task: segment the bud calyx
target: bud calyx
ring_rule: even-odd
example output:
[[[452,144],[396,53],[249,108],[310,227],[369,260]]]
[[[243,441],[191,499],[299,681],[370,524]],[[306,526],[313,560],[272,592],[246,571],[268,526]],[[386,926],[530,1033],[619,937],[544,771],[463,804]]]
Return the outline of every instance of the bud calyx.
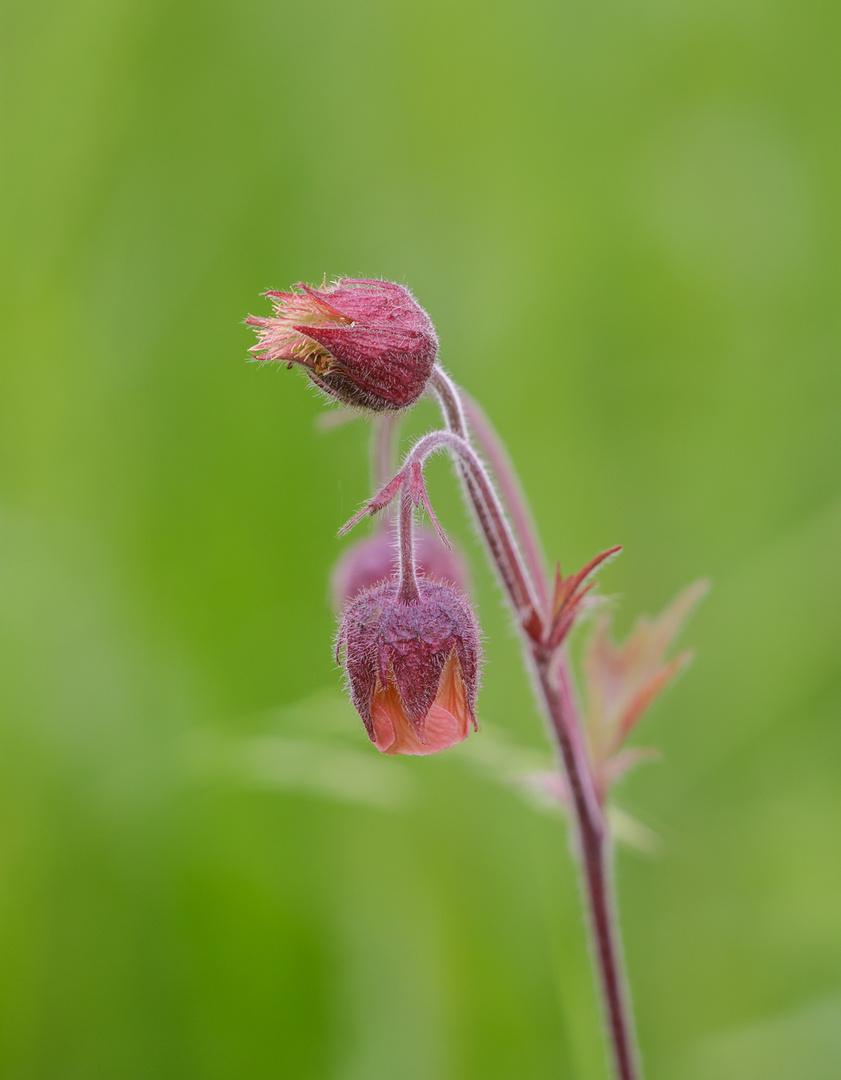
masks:
[[[418,578],[419,599],[409,602],[398,599],[399,585],[395,580],[362,593],[348,605],[340,623],[336,652],[343,655],[351,697],[373,742],[382,753],[430,754],[461,742],[476,727],[475,704],[479,673],[479,634],[476,619],[466,598],[450,586]]]
[[[424,391],[437,356],[438,340],[432,320],[404,286],[386,281],[363,279],[341,279],[336,284],[318,289],[299,283],[292,292],[266,292],[275,307],[273,317],[248,316],[246,322],[257,329],[258,343],[251,349],[261,361],[303,365],[313,382],[328,395],[346,404],[375,411],[402,409],[414,403]]]

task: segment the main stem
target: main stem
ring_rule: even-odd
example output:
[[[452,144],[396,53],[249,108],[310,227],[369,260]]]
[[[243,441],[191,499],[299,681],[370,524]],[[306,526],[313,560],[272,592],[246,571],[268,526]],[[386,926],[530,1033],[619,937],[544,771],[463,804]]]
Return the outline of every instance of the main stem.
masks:
[[[609,872],[610,846],[604,815],[593,782],[565,655],[551,652],[523,622],[523,595],[534,595],[533,574],[543,610],[544,625],[548,630],[548,587],[540,571],[540,545],[521,488],[508,459],[482,414],[475,409],[472,416],[475,434],[485,443],[486,452],[500,475],[500,483],[527,556],[528,566],[510,537],[508,522],[499,519],[497,508],[483,497],[481,478],[471,474],[466,459],[460,462],[465,490],[487,542],[488,549],[519,622],[545,709],[567,776],[576,823],[583,874],[583,888],[616,1077],[620,1080],[642,1080],[635,1056],[632,1018],[627,998],[620,934]],[[439,367],[433,374],[433,385],[449,429],[466,442],[470,440],[460,391]]]
[[[552,665],[537,647],[531,650],[535,672],[566,771],[577,825],[579,848],[584,878],[584,893],[589,915],[591,933],[616,1076],[621,1080],[640,1080],[634,1050],[631,1013],[628,1004],[622,960],[620,935],[609,873],[610,845],[603,813],[594,814],[592,803],[582,770],[582,747],[574,735],[578,730],[565,670],[559,670],[557,682],[552,676]]]

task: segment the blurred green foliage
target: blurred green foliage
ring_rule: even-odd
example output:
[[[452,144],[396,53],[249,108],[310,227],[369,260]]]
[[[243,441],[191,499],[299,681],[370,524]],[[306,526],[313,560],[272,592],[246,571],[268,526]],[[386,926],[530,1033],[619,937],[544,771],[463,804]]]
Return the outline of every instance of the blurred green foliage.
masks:
[[[339,549],[334,532],[369,491],[365,424],[315,433],[321,407],[297,375],[243,363],[253,339],[240,320],[268,310],[260,291],[341,273],[407,281],[438,323],[444,363],[485,405],[518,463],[549,549],[569,570],[616,541],[626,546],[601,583],[622,598],[621,629],[704,573],[716,584],[686,636],[699,659],[644,724],[640,739],[663,747],[664,761],[630,775],[617,801],[663,840],[657,859],[620,851],[617,880],[648,1080],[733,1076],[827,1080],[840,1074],[841,930],[839,926],[841,505],[838,5],[825,0],[452,3],[76,0],[0,7],[2,63],[0,477],[0,1075],[11,1080],[260,1080],[494,1080],[605,1077],[596,1006],[563,821],[533,808],[482,765],[482,735],[439,759],[395,761],[377,757],[338,688],[326,580]],[[444,461],[430,467],[431,492],[445,526],[477,556],[476,598],[486,633],[488,666],[480,704],[489,743],[549,759],[515,642]],[[420,406],[406,433],[434,422],[431,406]]]

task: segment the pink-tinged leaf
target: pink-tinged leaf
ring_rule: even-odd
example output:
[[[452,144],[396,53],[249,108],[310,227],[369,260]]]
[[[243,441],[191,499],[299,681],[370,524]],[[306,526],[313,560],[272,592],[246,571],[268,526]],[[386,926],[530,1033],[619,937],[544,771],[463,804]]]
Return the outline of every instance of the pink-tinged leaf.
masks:
[[[657,618],[641,617],[624,643],[617,646],[610,637],[611,615],[606,615],[597,621],[583,656],[583,666],[586,689],[588,730],[594,759],[602,764],[612,757],[654,699],[666,685],[689,661],[691,654],[686,652],[666,661],[666,652],[693,607],[709,589],[709,582],[701,580],[688,587]]]
[[[544,620],[540,613],[533,605],[529,605],[528,610],[521,616],[521,626],[525,634],[533,641],[539,645],[543,642],[545,634]]]
[[[617,734],[617,742],[622,743],[642,715],[660,692],[691,660],[693,655],[692,650],[685,650],[674,658],[663,667],[636,693],[628,704],[621,718],[621,722]]]
[[[600,776],[605,791],[618,779],[631,769],[644,762],[656,760],[659,756],[659,752],[653,748],[627,748],[618,752],[604,762]]]
[[[401,471],[372,498],[368,504],[372,515],[384,509],[392,502],[397,495],[406,477]]]
[[[398,493],[405,479],[405,474],[401,471],[375,495],[347,522],[340,529],[338,535],[343,536],[353,529],[364,517],[373,515],[381,511],[392,502]]]
[[[560,564],[557,564],[552,608],[552,626],[549,638],[549,646],[556,649],[567,636],[580,609],[591,602],[585,598],[595,583],[586,581],[599,567],[621,550],[621,546],[617,546],[598,554],[576,573],[564,578],[561,572]]]
[[[339,529],[338,536],[343,536],[350,532],[364,517],[369,516],[371,512],[368,504],[365,504],[359,511]]]
[[[447,549],[451,548],[450,542],[438,520],[430,502],[423,475],[423,467],[421,462],[413,462],[410,468],[410,491],[413,502],[416,507],[423,505],[441,541]]]
[[[564,578],[561,573],[560,564],[556,566],[556,575],[554,605],[555,615],[559,611],[566,599],[573,594],[584,581],[602,564],[621,551],[621,545],[617,545],[598,554],[594,557],[581,569],[576,573]]]

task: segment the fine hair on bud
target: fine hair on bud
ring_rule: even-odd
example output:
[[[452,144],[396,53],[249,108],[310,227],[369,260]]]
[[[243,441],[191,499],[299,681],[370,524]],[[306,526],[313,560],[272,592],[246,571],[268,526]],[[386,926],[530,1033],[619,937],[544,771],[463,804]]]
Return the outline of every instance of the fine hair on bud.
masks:
[[[266,292],[275,310],[270,317],[247,316],[246,323],[256,329],[259,342],[251,349],[257,360],[303,367],[314,384],[328,396],[348,406],[376,412],[400,410],[413,405],[425,391],[437,357],[438,339],[433,322],[405,285],[379,280],[345,278],[319,288],[300,283],[291,292]]]
[[[351,698],[375,747],[385,754],[429,755],[457,744],[476,728],[475,705],[481,666],[479,628],[469,600],[451,585],[418,577],[418,599],[400,600],[398,581],[389,581],[365,591],[349,602],[341,618],[337,638],[337,659],[343,660]]]
[[[394,524],[378,529],[369,536],[350,545],[339,559],[331,576],[331,590],[334,608],[338,612],[358,594],[379,584],[390,581],[397,576],[399,560],[396,531]],[[463,592],[468,592],[468,573],[464,558],[454,547],[446,547],[434,531],[422,527],[415,528],[413,538],[415,568],[417,573],[432,580],[448,584]]]

